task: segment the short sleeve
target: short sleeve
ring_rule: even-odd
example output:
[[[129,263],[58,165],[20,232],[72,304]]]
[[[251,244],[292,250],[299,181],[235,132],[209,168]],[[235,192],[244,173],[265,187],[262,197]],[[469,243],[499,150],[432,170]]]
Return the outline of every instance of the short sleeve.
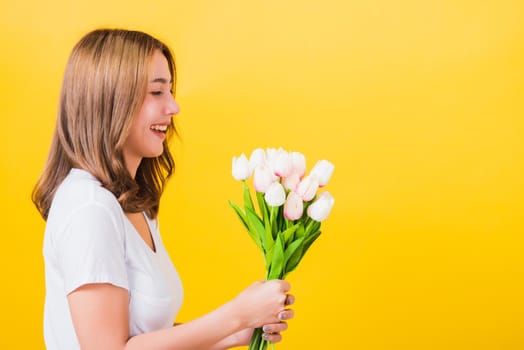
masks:
[[[63,229],[55,239],[55,246],[57,251],[59,270],[64,282],[64,290],[67,295],[82,285],[94,283],[109,283],[129,290],[125,259],[125,233],[122,225],[118,225],[110,210],[103,206],[95,203],[78,208],[67,220]]]

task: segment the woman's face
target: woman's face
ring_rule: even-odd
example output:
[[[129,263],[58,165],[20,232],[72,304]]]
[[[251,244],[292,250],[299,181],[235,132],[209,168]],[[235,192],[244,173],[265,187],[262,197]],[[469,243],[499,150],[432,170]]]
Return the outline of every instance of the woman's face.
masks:
[[[153,55],[149,64],[146,96],[139,112],[131,126],[129,134],[124,144],[123,152],[127,167],[134,174],[142,158],[150,158],[160,156],[163,152],[163,142],[165,138],[165,133],[171,122],[171,118],[179,112],[179,107],[172,95],[172,78],[169,69],[167,60],[163,54],[157,50]]]

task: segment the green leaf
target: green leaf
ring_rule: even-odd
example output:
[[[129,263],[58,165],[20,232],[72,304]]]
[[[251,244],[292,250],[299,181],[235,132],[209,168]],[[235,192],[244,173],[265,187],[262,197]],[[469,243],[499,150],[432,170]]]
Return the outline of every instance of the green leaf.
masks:
[[[233,208],[239,218],[247,230],[249,231],[249,228],[245,214],[239,206],[235,203],[231,201],[228,201],[229,205]]]
[[[271,264],[268,276],[268,280],[280,278],[283,274],[284,262],[284,251],[282,235],[278,233],[273,250],[273,256],[272,254]]]
[[[248,208],[254,211],[254,207],[250,192],[249,187],[246,182],[245,180],[243,181],[242,181],[244,189],[244,206],[246,209]]]
[[[280,231],[278,227],[278,212],[279,207],[268,206],[270,211],[270,219],[271,229],[273,236],[274,239],[276,240],[277,233]]]
[[[265,233],[265,239],[266,249],[268,250],[272,248],[274,244],[273,234],[271,230],[271,225],[269,224],[269,220],[266,215],[264,223]]]
[[[252,210],[250,213],[249,209],[244,213],[240,207],[230,200],[229,203],[235,211],[239,217],[246,228],[248,233],[253,240],[261,251],[264,252],[262,243],[256,227],[253,222],[253,218],[250,219],[250,216],[252,216]]]
[[[305,255],[307,251],[316,239],[320,236],[321,232],[322,231],[316,231],[305,238],[303,251],[303,255]]]
[[[296,248],[296,251],[293,253],[288,253],[289,257],[286,264],[285,270],[284,277],[289,273],[296,269],[300,262],[306,254],[308,250],[314,241],[319,237],[321,233],[319,230],[307,237],[302,237],[301,240],[303,241],[299,248]]]
[[[275,245],[274,245],[269,249],[267,250],[264,257],[265,259],[265,267],[268,274],[271,267],[271,263],[273,255],[273,253]]]
[[[301,223],[297,229],[295,233],[295,239],[297,239],[305,236],[305,229],[303,224],[301,221]]]
[[[269,215],[267,205],[264,198],[264,193],[258,192],[256,192],[256,194],[259,210],[261,214],[263,221],[265,222],[266,217]]]
[[[285,251],[284,255],[284,259],[286,263],[284,272],[286,274],[294,270],[299,263],[303,255],[303,247],[304,239],[303,237],[296,240],[289,245]]]
[[[253,232],[257,237],[261,244],[260,247],[263,253],[265,253],[267,248],[266,249],[265,229],[260,218],[258,216],[255,211],[249,208],[246,208],[246,213],[247,221],[249,226]]]
[[[290,227],[284,231],[282,233],[283,239],[286,247],[293,239],[293,235],[297,229],[300,225],[299,223]]]
[[[283,206],[278,207],[278,211],[279,225],[278,224],[279,232],[284,231],[286,228],[286,223],[285,223],[287,220],[284,215],[283,212],[283,207],[285,206],[281,205]]]
[[[308,236],[312,233],[316,232],[320,229],[321,223],[313,220],[311,220],[307,225],[305,235]]]

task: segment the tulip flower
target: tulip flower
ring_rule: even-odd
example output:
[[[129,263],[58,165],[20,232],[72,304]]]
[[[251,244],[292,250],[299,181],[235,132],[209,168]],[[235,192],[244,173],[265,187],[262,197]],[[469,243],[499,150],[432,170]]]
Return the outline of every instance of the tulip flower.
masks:
[[[297,187],[300,182],[300,178],[298,174],[296,173],[292,173],[291,175],[283,179],[283,184],[285,188],[292,191],[296,191],[297,189]]]
[[[239,181],[248,179],[251,175],[249,167],[249,162],[246,156],[242,153],[240,157],[236,158],[237,157],[233,157],[232,162],[232,175],[235,179]]]
[[[290,175],[293,169],[292,164],[292,159],[290,155],[285,150],[279,149],[276,154],[276,155],[273,159],[273,163],[271,165],[275,174],[276,175],[284,178]]]
[[[301,197],[295,192],[291,191],[288,195],[286,201],[284,205],[284,216],[289,220],[298,220],[302,216],[303,212],[303,202]]]
[[[236,179],[245,179],[254,174],[253,185],[256,191],[256,203],[253,199],[248,181],[242,182],[244,205],[240,206],[231,201],[229,203],[255,243],[263,254],[265,263],[267,280],[283,279],[297,267],[313,242],[320,236],[322,221],[328,217],[334,204],[334,200],[330,193],[324,192],[316,195],[320,186],[325,186],[331,178],[334,168],[333,164],[325,160],[320,161],[314,166],[309,175],[305,177],[306,169],[306,159],[300,152],[289,152],[281,148],[254,149],[248,161],[243,154],[238,158],[233,158],[233,174]],[[263,328],[256,328],[253,332],[248,350],[267,350],[269,342],[263,339]]]
[[[278,153],[278,150],[274,148],[267,148],[266,151],[266,159],[267,163],[270,168],[273,168],[274,163]]]
[[[306,161],[305,157],[302,153],[298,152],[292,152],[291,154],[290,152],[292,167],[292,172],[293,174],[297,174],[300,179],[304,176],[306,169]]]
[[[333,173],[334,169],[334,165],[328,161],[326,160],[320,160],[315,164],[314,168],[310,171],[310,176],[317,178],[319,185],[319,187],[322,187],[326,185],[329,181]]]
[[[285,202],[286,198],[286,195],[283,186],[278,182],[273,182],[269,187],[265,193],[265,194],[264,198],[268,205],[275,207],[281,206]]]
[[[253,171],[259,166],[266,163],[266,156],[264,150],[261,148],[256,148],[251,154],[249,161],[250,170]]]
[[[269,168],[265,165],[259,165],[254,171],[254,186],[256,191],[259,192],[265,193],[271,184],[278,179]]]
[[[314,198],[318,189],[319,185],[317,178],[310,175],[306,177],[298,184],[296,192],[303,200],[307,202]]]
[[[329,192],[322,192],[317,198],[308,208],[307,211],[308,216],[314,220],[319,222],[325,220],[329,215],[334,204],[334,199]]]

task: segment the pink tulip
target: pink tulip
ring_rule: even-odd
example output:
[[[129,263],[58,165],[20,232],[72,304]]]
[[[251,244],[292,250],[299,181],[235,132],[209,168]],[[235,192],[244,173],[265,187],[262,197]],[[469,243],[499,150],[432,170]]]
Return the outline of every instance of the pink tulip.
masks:
[[[319,185],[317,178],[311,176],[311,175],[306,177],[299,183],[296,191],[299,196],[305,201],[309,201],[314,198],[318,189]]]
[[[319,160],[315,165],[311,171],[310,176],[317,178],[320,187],[325,186],[329,181],[333,173],[334,169],[334,165],[328,161],[326,160]]]
[[[319,222],[325,220],[329,215],[334,204],[334,199],[329,192],[322,192],[317,198],[315,202],[314,202],[308,207],[307,212],[308,216],[314,220]]]
[[[247,157],[242,153],[240,157],[236,158],[237,157],[233,157],[232,162],[232,176],[237,180],[245,180],[249,178],[251,174],[249,167],[249,163]]]
[[[259,192],[265,193],[271,184],[278,179],[273,173],[266,165],[262,164],[255,168],[254,173],[254,186],[256,191]]]
[[[302,216],[303,212],[303,202],[301,197],[295,192],[291,191],[288,195],[284,207],[284,216],[289,220],[297,220]]]
[[[265,193],[265,194],[264,198],[268,205],[275,207],[281,206],[285,202],[286,198],[285,192],[283,186],[278,182],[273,182],[269,187]]]

